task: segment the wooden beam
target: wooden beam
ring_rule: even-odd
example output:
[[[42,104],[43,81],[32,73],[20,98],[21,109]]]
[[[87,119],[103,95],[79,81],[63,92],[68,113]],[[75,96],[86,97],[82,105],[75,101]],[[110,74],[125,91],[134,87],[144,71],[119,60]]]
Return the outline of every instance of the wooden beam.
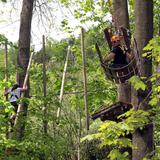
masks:
[[[81,51],[82,55],[83,67],[83,80],[84,84],[83,82],[84,86],[84,101],[85,105],[86,119],[86,128],[88,132],[89,129],[89,115],[88,106],[87,91],[87,82],[86,67],[86,55],[84,47],[84,30],[85,29],[81,28]]]
[[[70,53],[70,46],[69,44],[68,49],[65,62],[63,73],[61,85],[61,87],[59,99],[60,107],[58,107],[57,114],[57,125],[59,123],[59,119],[61,111],[61,104],[63,99],[64,89],[65,80],[67,71],[68,61]]]
[[[47,133],[48,127],[47,115],[47,111],[46,96],[46,88],[47,90],[46,84],[47,86],[46,81],[46,57],[45,42],[45,37],[43,34],[42,38],[43,44],[43,89],[44,103],[44,107],[43,112],[44,110],[43,125],[44,133]]]

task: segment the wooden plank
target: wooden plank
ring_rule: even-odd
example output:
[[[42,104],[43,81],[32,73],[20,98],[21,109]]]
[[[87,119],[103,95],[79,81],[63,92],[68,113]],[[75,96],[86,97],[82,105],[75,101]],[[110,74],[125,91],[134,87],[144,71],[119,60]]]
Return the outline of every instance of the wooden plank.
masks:
[[[112,34],[111,29],[107,28],[105,28],[104,31],[105,37],[107,42],[110,49],[111,51],[112,47],[112,43],[111,40]]]
[[[69,44],[67,51],[67,53],[64,67],[63,72],[62,78],[61,85],[60,93],[59,100],[60,105],[57,110],[57,118],[56,123],[59,124],[60,117],[61,111],[62,103],[64,92],[65,78],[66,80],[67,69],[69,57],[71,51],[70,50],[70,46]]]
[[[84,99],[85,105],[86,119],[86,127],[87,133],[88,135],[89,127],[89,115],[88,102],[87,87],[87,81],[86,66],[86,54],[84,44],[84,30],[85,29],[81,28],[81,49],[83,64],[83,80],[84,84],[83,82],[84,86]]]
[[[95,46],[97,53],[99,57],[99,59],[101,63],[102,65],[103,63],[103,58],[101,54],[101,52],[97,43],[96,42]]]
[[[101,52],[97,43],[96,42],[95,46],[99,59],[101,63],[101,65],[104,70],[105,74],[107,78],[108,79],[112,81],[113,81],[112,76],[113,78],[112,71],[111,73],[110,68],[109,70],[105,64],[104,65],[103,59],[101,53]]]
[[[45,99],[44,102],[44,111],[43,109],[44,113],[43,126],[44,133],[47,133],[48,131],[48,123],[47,119],[48,115],[47,102],[46,104],[47,89],[47,83],[46,85],[47,81],[46,83],[47,79],[46,74],[46,56],[45,41],[45,37],[43,34],[42,38],[43,46],[43,58],[42,56],[43,60],[43,95]]]
[[[104,109],[102,109],[102,110],[98,112],[93,114],[92,117],[93,121],[94,120],[98,118],[101,118],[102,121],[109,120],[113,120],[117,121],[117,117],[122,114],[126,112],[127,111],[132,108],[132,105],[127,103],[119,102],[116,103]]]

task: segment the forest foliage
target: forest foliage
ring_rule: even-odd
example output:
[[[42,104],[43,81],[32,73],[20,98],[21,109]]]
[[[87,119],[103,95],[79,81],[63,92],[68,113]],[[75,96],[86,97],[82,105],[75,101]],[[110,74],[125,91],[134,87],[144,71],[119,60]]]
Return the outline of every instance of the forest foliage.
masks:
[[[123,137],[132,133],[138,128],[142,130],[144,126],[152,121],[155,126],[154,134],[155,144],[155,156],[152,158],[156,160],[160,157],[160,148],[159,101],[160,89],[159,82],[160,74],[157,70],[157,66],[160,61],[159,50],[160,39],[158,35],[158,30],[159,14],[158,9],[160,5],[159,1],[155,1],[155,12],[154,21],[156,22],[154,28],[155,36],[144,49],[145,53],[144,56],[148,58],[152,57],[153,67],[153,75],[149,79],[152,83],[152,93],[149,102],[152,108],[148,111],[138,110],[131,110],[120,116],[119,119],[126,119],[118,123],[112,121],[100,122],[100,120],[90,121],[90,130],[86,137],[85,122],[85,112],[83,94],[82,58],[81,51],[81,45],[80,36],[73,38],[72,29],[68,25],[67,19],[62,20],[62,29],[71,34],[71,38],[66,39],[59,41],[49,38],[46,42],[46,60],[47,64],[46,68],[47,82],[47,95],[44,99],[43,92],[43,78],[42,73],[43,69],[42,64],[43,47],[39,52],[35,52],[30,73],[30,97],[23,99],[29,106],[25,129],[25,134],[23,140],[19,142],[6,138],[6,129],[8,129],[10,116],[13,112],[13,107],[5,100],[4,93],[5,87],[9,88],[16,82],[16,73],[17,47],[10,42],[1,34],[0,41],[1,46],[0,53],[0,142],[0,157],[4,159],[15,159],[20,160],[25,158],[25,160],[35,160],[42,159],[53,160],[76,159],[79,145],[80,147],[81,158],[87,160],[95,156],[99,159],[124,160],[128,160],[129,152],[120,153],[121,148],[134,147],[129,138]],[[108,16],[110,9],[110,3],[106,3],[104,0],[94,1],[85,0],[87,1],[76,0],[77,5],[75,6],[75,1],[61,0],[62,7],[69,9],[74,8],[73,13],[74,17],[79,20],[82,25],[93,23],[92,27],[86,28],[85,37],[85,50],[87,57],[87,71],[88,103],[89,111],[90,115],[99,110],[105,105],[109,106],[115,102],[117,98],[116,88],[115,84],[105,79],[104,73],[102,69],[94,46],[97,41],[100,46],[103,56],[109,51],[106,43],[104,39],[103,30],[106,26],[113,26]],[[69,63],[67,69],[67,73],[64,90],[63,102],[59,104],[59,97],[63,71],[69,41],[72,41],[71,48],[71,53],[69,57]],[[145,90],[147,87],[144,82],[144,77],[132,77],[129,82],[134,86],[136,90]],[[4,42],[7,42],[9,48],[8,53],[8,67],[9,81],[5,82],[4,53]],[[131,30],[134,31],[134,1],[129,1],[130,9],[130,14]],[[43,133],[43,120],[47,118],[44,116],[44,103],[47,103],[47,108],[48,134]],[[62,112],[59,124],[56,123],[57,118],[56,116],[58,107],[62,107]],[[15,154],[8,155],[5,148],[15,148]],[[81,143],[78,141],[81,137]]]

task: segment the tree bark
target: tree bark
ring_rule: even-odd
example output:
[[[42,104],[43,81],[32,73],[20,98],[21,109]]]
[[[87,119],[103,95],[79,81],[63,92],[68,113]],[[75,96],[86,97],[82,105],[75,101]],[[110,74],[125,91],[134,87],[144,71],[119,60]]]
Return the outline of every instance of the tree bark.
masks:
[[[129,18],[128,9],[128,5],[127,0],[113,0],[113,16],[115,24],[116,28],[117,27],[121,26],[129,29]]]
[[[34,0],[23,0],[21,15],[20,22],[19,42],[19,50],[17,64],[18,69],[17,74],[17,81],[20,85],[21,87],[23,84],[26,73],[27,68],[29,60],[30,46],[31,28],[32,14],[33,8],[33,4]],[[27,104],[22,104],[21,108],[24,118],[24,119],[21,123],[21,124],[17,130],[15,130],[15,132],[19,132],[15,135],[20,135],[16,137],[17,140],[21,140],[22,139],[25,125],[25,118],[27,114]],[[29,97],[29,90],[25,93],[25,97]],[[29,86],[28,87],[29,89]]]
[[[123,27],[129,29],[129,21],[128,8],[128,4],[127,0],[113,0],[113,16],[115,24],[115,28],[118,29],[119,27]],[[128,83],[122,83],[124,84],[119,84],[117,85],[118,95],[118,101],[128,103],[130,104],[131,102],[131,85]],[[132,152],[131,148],[126,148],[123,150],[127,150],[129,153],[129,159],[131,159],[132,153],[130,152]]]
[[[149,78],[152,74],[152,63],[151,59],[143,58],[142,59],[143,49],[146,46],[150,39],[152,39],[153,35],[153,0],[145,1],[147,0],[136,0],[135,7],[135,18],[136,16],[135,23],[135,35],[138,46],[138,49],[141,56],[141,76]],[[141,130],[137,129],[133,135],[132,142],[133,140],[133,145],[137,148],[133,150],[132,154],[133,160],[141,160],[151,152],[153,151],[153,125],[152,123],[150,124],[145,126],[143,130]],[[138,99],[136,99],[134,95],[132,101],[134,105],[134,108],[137,109],[137,105],[140,109],[148,110],[146,109],[150,108],[147,100],[146,103],[140,103],[143,101],[150,91],[151,87],[151,83],[147,83],[148,89],[146,93],[141,93],[137,92]]]

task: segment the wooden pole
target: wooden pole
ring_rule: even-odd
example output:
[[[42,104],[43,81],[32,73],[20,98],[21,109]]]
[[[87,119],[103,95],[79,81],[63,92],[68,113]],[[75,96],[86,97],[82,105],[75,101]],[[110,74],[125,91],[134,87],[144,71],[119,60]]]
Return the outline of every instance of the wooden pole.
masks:
[[[32,52],[30,56],[30,57],[27,69],[26,74],[23,85],[24,88],[27,84],[28,76],[29,76],[29,72],[31,65],[32,59],[34,52]],[[17,116],[16,117],[14,126],[17,126],[18,118],[20,113],[23,112],[23,109],[21,104],[18,105]],[[22,92],[21,97],[22,99],[24,96],[24,92]]]
[[[83,82],[84,86],[84,101],[85,105],[86,119],[86,128],[88,134],[89,126],[89,114],[88,110],[87,97],[87,84],[86,69],[86,55],[84,49],[84,30],[85,29],[81,28],[81,51],[82,55],[83,67],[83,78],[84,84]]]
[[[60,94],[59,101],[60,105],[61,105],[63,99],[64,87],[65,80],[66,74],[68,63],[68,61],[70,53],[70,46],[68,46],[68,49],[66,58],[64,67],[62,79],[61,86]],[[59,119],[61,110],[61,106],[58,108],[57,113],[57,123],[59,123]]]
[[[47,115],[47,111],[46,96],[46,57],[45,42],[45,38],[44,34],[42,38],[43,42],[43,89],[44,103],[44,114],[43,125],[44,133],[47,133],[48,128]]]
[[[78,114],[79,116],[78,120],[79,118],[79,124],[78,137],[78,146],[77,150],[78,150],[77,152],[77,156],[78,160],[80,160],[81,156],[80,152],[81,153],[80,143],[82,142],[80,142],[81,134],[81,130],[82,126],[81,121],[81,110],[79,105],[78,104],[78,110],[79,114]]]
[[[8,82],[8,52],[7,41],[5,41],[5,60],[4,58],[5,66],[5,81]],[[6,127],[6,137],[8,140],[9,136],[9,123],[7,120]],[[5,96],[6,100],[7,102],[8,100],[8,94]],[[5,91],[9,90],[7,89],[9,88],[5,87]],[[8,118],[8,115],[7,116]]]
[[[7,41],[5,43],[5,79],[7,83],[8,81],[8,54]],[[8,101],[8,95],[6,95],[6,101]],[[5,88],[6,91],[8,88]]]

